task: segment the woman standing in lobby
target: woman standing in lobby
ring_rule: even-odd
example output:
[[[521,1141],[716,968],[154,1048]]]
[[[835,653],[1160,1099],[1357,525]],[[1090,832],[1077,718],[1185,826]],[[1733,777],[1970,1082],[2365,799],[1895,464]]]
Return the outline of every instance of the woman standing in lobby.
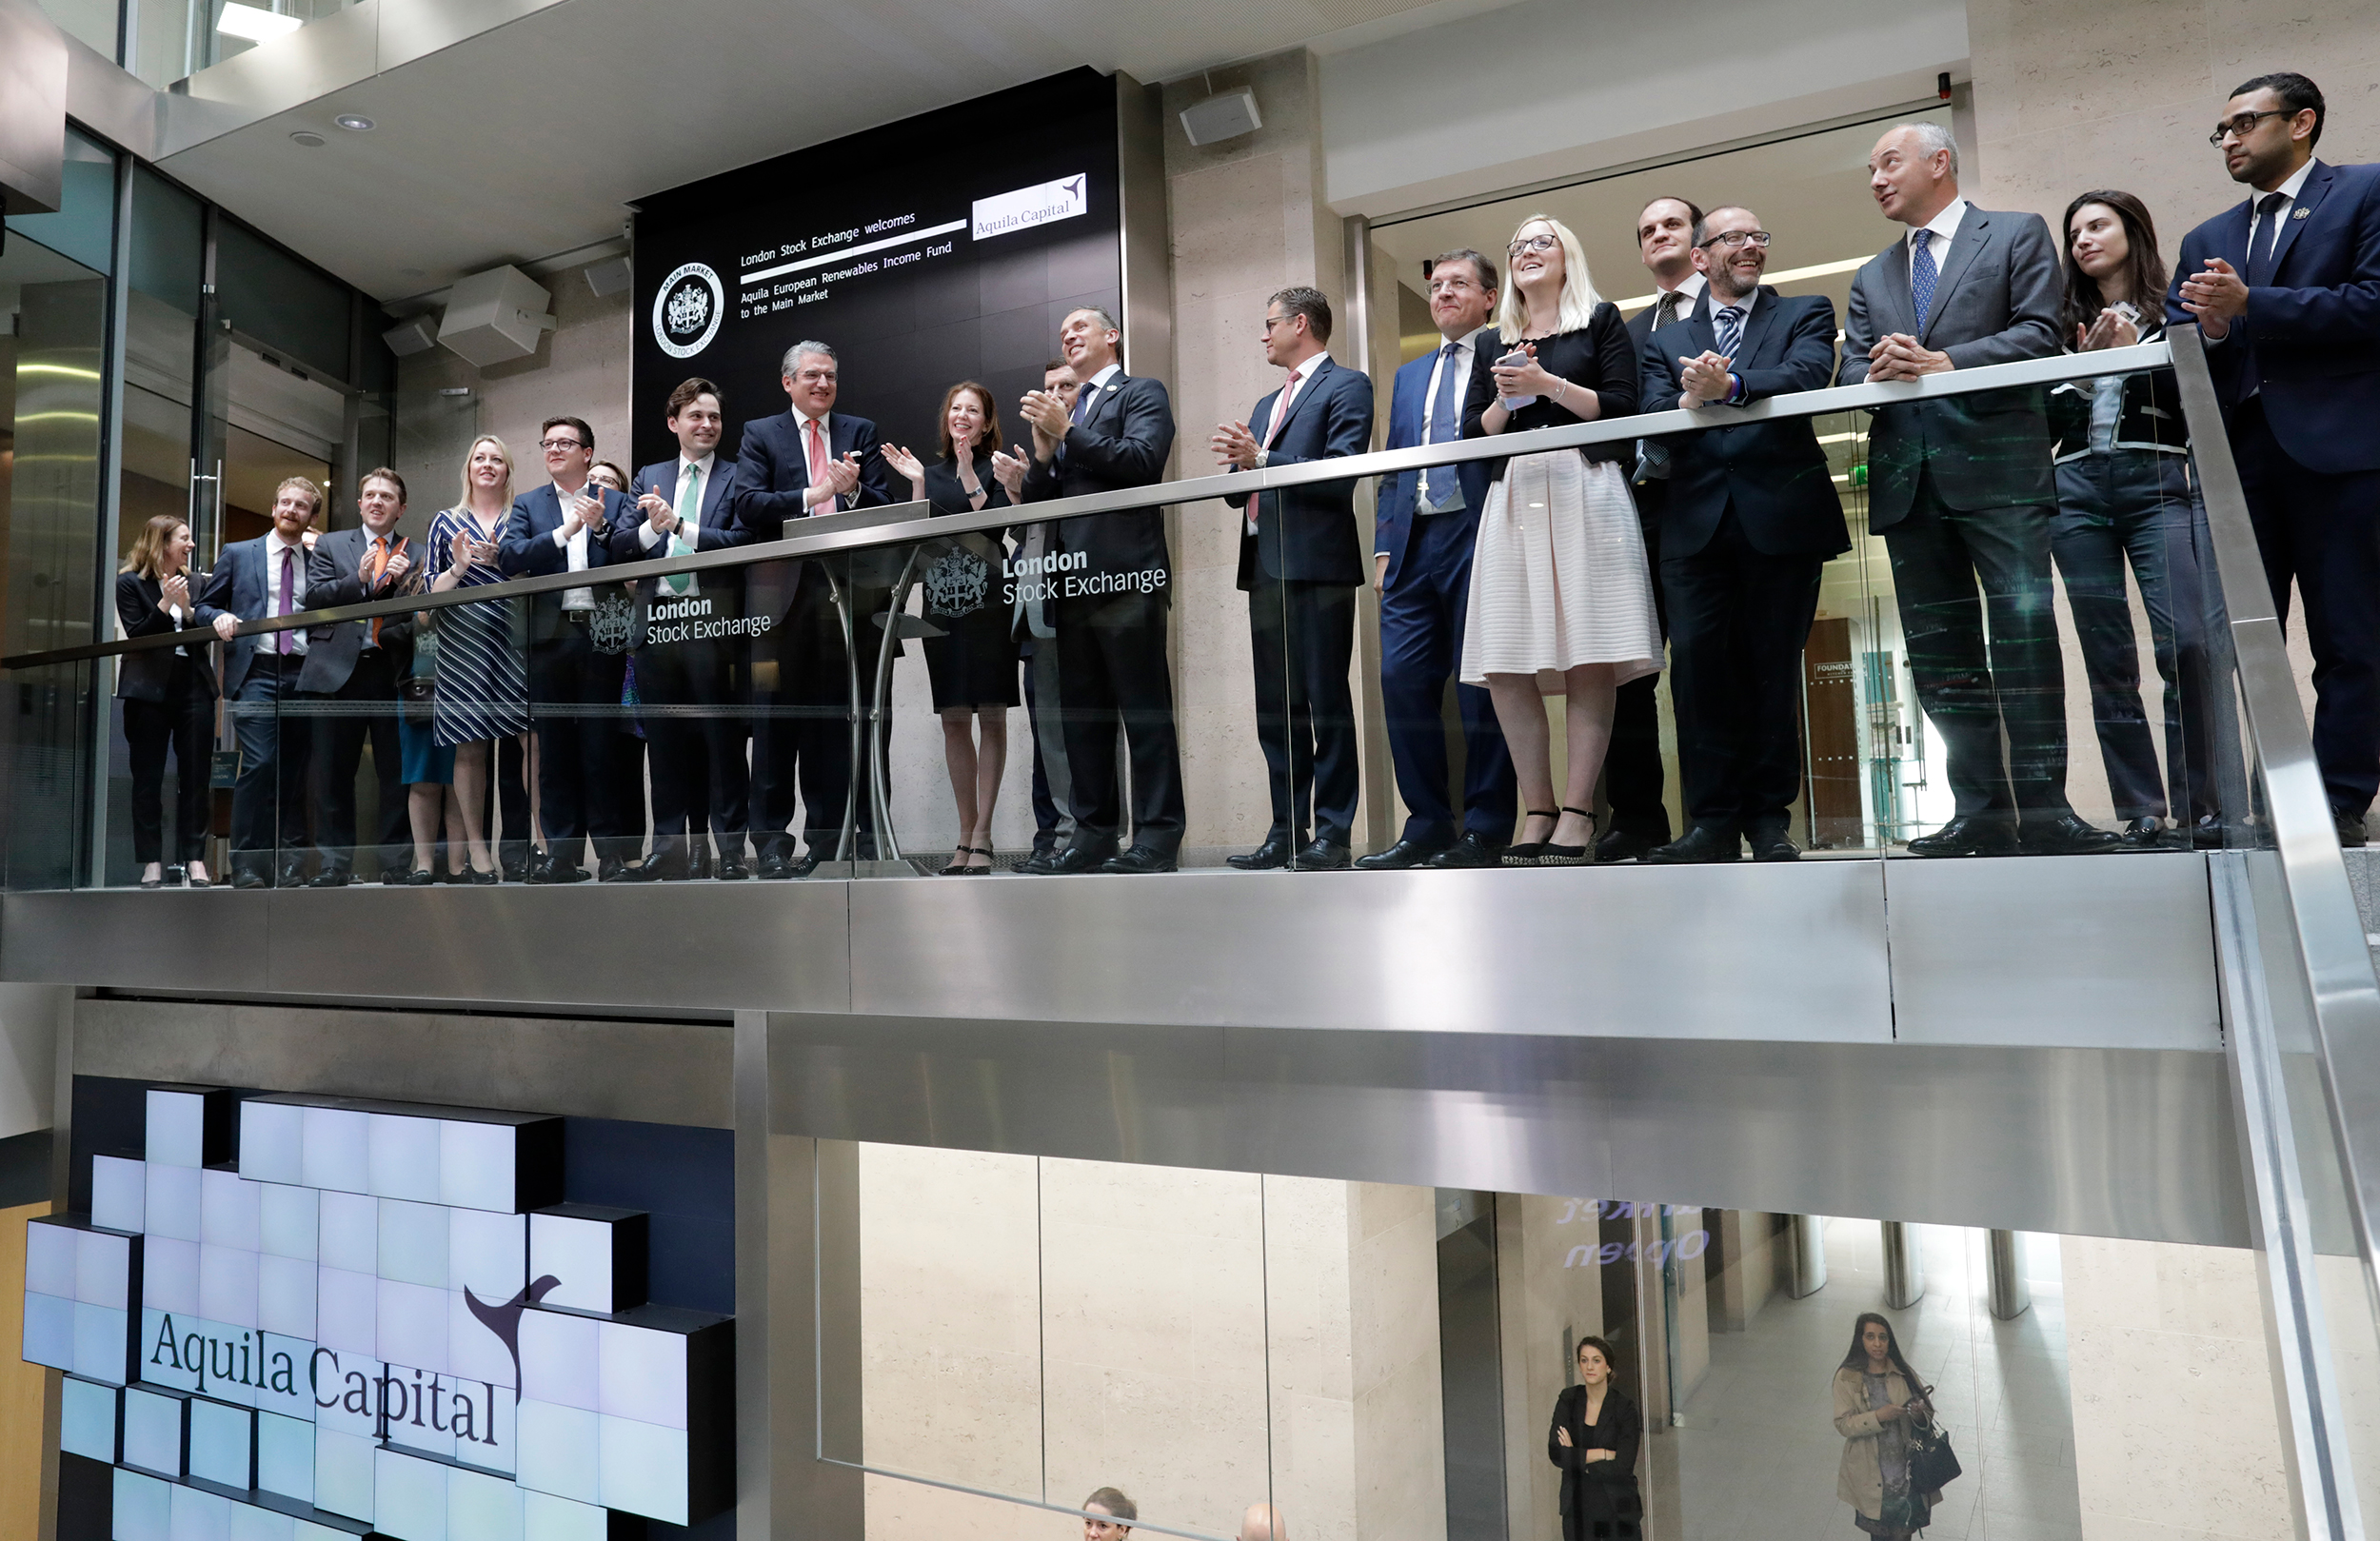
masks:
[[[1918,1493],[1911,1490],[1909,1432],[1912,1420],[1932,1416],[1922,1383],[1904,1359],[1889,1321],[1877,1313],[1863,1313],[1857,1317],[1852,1345],[1833,1379],[1833,1422],[1846,1442],[1838,1472],[1838,1497],[1854,1508],[1854,1522],[1861,1531],[1890,1541],[1903,1541],[1927,1524],[1939,1492]]]
[[[1477,533],[1459,678],[1488,687],[1513,758],[1526,816],[1520,841],[1506,849],[1506,864],[1582,864],[1596,842],[1591,798],[1609,741],[1617,686],[1658,670],[1661,647],[1643,542],[1623,463],[1634,460],[1633,442],[1617,440],[1585,448],[1537,452],[1497,463]],[[1636,412],[1639,385],[1636,352],[1616,306],[1597,296],[1577,237],[1559,222],[1535,215],[1521,224],[1508,247],[1509,282],[1497,307],[1496,338],[1481,337],[1464,411],[1464,437],[1477,438],[1627,416]],[[1566,699],[1567,764],[1564,791],[1557,802],[1539,678],[1557,681]]]
[[[512,642],[511,605],[493,602],[448,606],[432,613],[438,638],[438,679],[433,706],[435,742],[455,747],[454,784],[462,808],[472,881],[488,881],[499,870],[486,825],[489,778],[496,740],[528,732],[527,691],[523,653]],[[429,534],[434,593],[500,583],[496,548],[512,502],[513,459],[501,438],[485,434],[473,442],[465,464],[462,503],[433,518]],[[532,791],[536,784],[533,765],[527,779]]]
[[[1636,1457],[1642,1434],[1641,1414],[1633,1400],[1613,1387],[1613,1353],[1607,1341],[1587,1335],[1578,1341],[1575,1359],[1579,1381],[1557,1395],[1548,1439],[1548,1457],[1561,1472],[1562,1541],[1627,1541],[1639,1535],[1642,1508],[1636,1476]]]
[[[1005,548],[999,530],[952,536],[921,574],[926,592],[926,619],[944,634],[924,641],[933,701],[942,725],[946,765],[959,813],[959,842],[944,876],[986,875],[993,870],[992,819],[1005,767],[1007,713],[1020,703],[1019,657],[1000,580]],[[993,451],[1002,439],[988,387],[968,380],[947,389],[939,417],[942,458],[929,466],[904,448],[888,444],[882,450],[886,465],[910,482],[912,499],[930,502],[933,515],[946,517],[1007,506],[1012,500],[994,471]]]
[[[124,724],[130,759],[134,859],[143,865],[140,887],[153,889],[163,883],[163,780],[169,745],[175,756],[177,778],[175,848],[191,888],[212,886],[202,857],[209,826],[211,740],[217,686],[208,651],[212,635],[200,627],[187,643],[124,654],[119,662],[116,695],[124,701]],[[188,523],[175,515],[155,515],[149,521],[116,580],[116,603],[123,634],[127,639],[196,628],[188,561],[195,544]]]

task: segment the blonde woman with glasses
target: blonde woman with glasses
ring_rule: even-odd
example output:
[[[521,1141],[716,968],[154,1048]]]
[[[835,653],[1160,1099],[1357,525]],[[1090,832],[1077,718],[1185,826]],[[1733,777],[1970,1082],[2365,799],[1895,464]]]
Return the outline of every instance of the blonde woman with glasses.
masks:
[[[1609,741],[1617,686],[1660,668],[1661,648],[1648,567],[1625,468],[1635,456],[1633,441],[1618,440],[1579,448],[1537,452],[1491,463],[1491,484],[1477,534],[1459,678],[1489,688],[1513,760],[1526,815],[1521,840],[1503,854],[1507,865],[1575,865],[1588,862],[1596,839],[1591,800]],[[1555,219],[1534,215],[1520,225],[1508,247],[1508,276],[1493,326],[1477,347],[1464,414],[1464,437],[1494,436],[1634,415],[1640,392],[1636,353],[1615,306],[1597,297],[1576,235]],[[1557,689],[1566,697],[1567,778],[1557,801],[1552,779],[1548,721],[1540,694]]]

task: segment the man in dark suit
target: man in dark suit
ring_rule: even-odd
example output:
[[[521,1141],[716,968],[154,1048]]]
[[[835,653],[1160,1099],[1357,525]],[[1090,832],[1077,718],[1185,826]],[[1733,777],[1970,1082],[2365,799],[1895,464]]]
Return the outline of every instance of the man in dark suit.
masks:
[[[378,791],[376,851],[384,881],[396,882],[411,868],[411,831],[397,727],[401,683],[411,672],[415,625],[409,613],[308,628],[308,644],[297,680],[298,693],[330,707],[314,719],[317,758],[326,777],[321,800],[326,840],[324,861],[311,885],[340,887],[353,879],[357,831],[355,783],[365,743],[369,739]],[[358,492],[361,527],[332,531],[318,538],[308,560],[305,608],[317,609],[357,604],[419,592],[425,583],[408,539],[396,533],[406,506],[406,486],[396,471],[381,466],[365,474]]]
[[[645,880],[654,873],[629,862],[639,841],[620,816],[624,800],[613,780],[622,773],[612,747],[619,734],[625,653],[632,628],[632,605],[615,585],[599,592],[591,585],[533,596],[529,605],[527,677],[531,716],[537,738],[540,820],[548,850],[526,875],[530,882],[571,883],[590,876],[579,862],[585,842],[591,837],[601,880]],[[635,513],[625,493],[587,481],[594,449],[593,430],[576,417],[554,417],[542,425],[541,447],[550,483],[516,498],[499,546],[499,567],[506,577],[595,571],[610,563],[609,532]]]
[[[1073,840],[1052,858],[1025,863],[1022,870],[1043,873],[1152,873],[1175,870],[1185,823],[1167,647],[1171,573],[1161,508],[1059,520],[1052,544],[1064,568],[1035,581],[1050,586],[1076,829]],[[1176,427],[1162,383],[1123,374],[1116,352],[1121,332],[1104,308],[1085,307],[1068,314],[1061,327],[1061,348],[1080,387],[1071,412],[1054,391],[1030,391],[1021,408],[1033,432],[1033,460],[1021,485],[1027,503],[1152,484],[1162,480]],[[1116,772],[1116,740],[1121,724],[1130,758],[1133,845],[1118,853],[1124,801]]]
[[[1605,864],[1640,859],[1671,839],[1656,707],[1659,674],[1648,674],[1618,687],[1602,786],[1613,816],[1611,826],[1597,842],[1596,860]],[[1642,262],[1655,283],[1655,301],[1629,319],[1628,329],[1640,360],[1651,333],[1680,324],[1690,316],[1707,280],[1695,262],[1695,233],[1704,220],[1702,210],[1689,200],[1665,195],[1649,201],[1639,212],[1636,232]],[[1659,441],[1640,441],[1631,482],[1654,587],[1657,626],[1665,641],[1669,635],[1668,600],[1660,579],[1662,555],[1659,541],[1671,470],[1668,446]]]
[[[233,796],[231,843],[235,887],[298,886],[305,881],[306,791],[312,739],[305,717],[282,717],[282,701],[294,699],[309,639],[303,628],[233,636],[239,622],[294,614],[305,608],[307,557],[305,536],[322,510],[323,493],[309,479],[292,476],[276,489],[270,532],[226,547],[194,605],[196,616],[228,643],[221,685],[233,716],[241,763]]]
[[[2327,110],[2321,91],[2302,74],[2256,76],[2231,94],[2213,137],[2231,177],[2256,195],[2192,230],[2182,243],[2169,315],[2199,324],[2277,613],[2286,624],[2292,580],[2303,602],[2317,694],[2311,740],[2339,838],[2349,847],[2366,844],[2364,820],[2380,781],[2380,166],[2331,166],[2313,158]]]
[[[1238,586],[1248,595],[1259,742],[1267,763],[1272,803],[1272,829],[1258,851],[1227,859],[1236,869],[1335,870],[1348,866],[1359,787],[1357,729],[1349,676],[1355,639],[1355,590],[1363,581],[1363,563],[1354,511],[1354,482],[1311,484],[1246,499],[1239,557]],[[1373,417],[1373,385],[1364,372],[1337,365],[1326,351],[1334,319],[1326,297],[1315,288],[1300,286],[1279,290],[1269,299],[1262,338],[1268,363],[1288,371],[1283,386],[1260,400],[1248,422],[1220,425],[1212,443],[1221,464],[1249,470],[1362,454],[1369,448]]]
[[[1458,830],[1440,704],[1459,656],[1465,624],[1474,538],[1491,478],[1485,460],[1385,478],[1376,505],[1374,584],[1379,598],[1382,703],[1397,785],[1409,816],[1396,843],[1354,862],[1362,870],[1497,866],[1513,832],[1517,794],[1510,756],[1486,688],[1458,683],[1454,689],[1464,746],[1464,783]],[[1488,257],[1464,247],[1441,254],[1423,267],[1431,312],[1442,343],[1437,349],[1402,365],[1394,376],[1387,449],[1458,442],[1474,353],[1497,299],[1497,268]]]
[[[713,871],[723,879],[746,878],[747,772],[741,705],[733,692],[733,660],[743,649],[727,625],[742,620],[744,595],[738,573],[724,570],[646,580],[639,585],[639,603],[647,620],[635,658],[640,700],[662,709],[644,718],[651,753],[652,851],[647,860],[661,878],[678,879]],[[752,533],[728,518],[735,467],[722,464],[716,452],[724,422],[718,386],[700,377],[682,382],[668,399],[668,424],[681,447],[679,455],[641,469],[631,489],[638,503],[628,521],[614,526],[612,553],[616,561],[635,562],[744,545]],[[689,809],[706,808],[718,861],[708,868],[704,830],[689,830]]]
[[[1851,545],[1839,500],[1811,418],[1793,417],[1671,436],[1659,546],[1670,624],[1671,671],[1689,828],[1683,837],[1646,853],[1650,863],[1735,861],[1746,840],[1756,860],[1796,860],[1799,852],[1788,834],[1789,809],[1801,787],[1800,656],[1815,617],[1824,562]],[[1835,320],[1832,301],[1822,296],[1785,298],[1761,284],[1771,241],[1749,209],[1724,206],[1710,212],[1694,230],[1694,260],[1709,285],[1689,318],[1649,339],[1641,350],[1644,403],[1649,410],[1709,408],[1716,420],[1769,396],[1825,387],[1834,374]]]
[[[771,628],[754,639],[750,656],[755,724],[749,806],[761,879],[803,877],[838,846],[856,771],[851,756],[852,668],[828,576],[828,562],[843,579],[850,602],[856,662],[863,700],[872,689],[877,652],[884,634],[872,618],[885,607],[888,590],[874,583],[854,583],[860,563],[841,558],[759,564],[746,573],[747,613],[770,618]],[[730,520],[754,542],[784,540],[784,521],[893,503],[874,423],[834,409],[839,391],[839,360],[828,344],[803,340],[786,351],[780,369],[790,410],[744,425],[729,501]],[[808,848],[800,853],[792,831],[797,777]],[[863,797],[859,800],[859,829],[872,833],[872,815]]]
[[[1885,536],[1911,669],[1921,704],[1945,742],[1955,815],[1935,833],[1907,842],[1916,855],[2079,854],[2113,849],[2117,837],[2081,821],[2065,797],[2067,752],[2062,664],[2053,608],[2049,535],[2055,496],[2042,392],[2024,388],[1894,404],[1874,411],[1869,451],[1870,529]],[[1838,383],[1883,382],[2056,354],[2060,275],[2056,247],[2039,215],[1982,211],[1958,195],[1956,149],[1940,125],[1921,123],[1888,129],[1869,157],[1870,184],[1881,213],[1911,230],[1857,271],[1852,286]]]
[[[1049,860],[1072,839],[1074,827],[1062,728],[1062,709],[1051,604],[1040,584],[1012,583],[1012,632],[1021,662],[1022,696],[1033,739],[1031,796],[1037,829],[1028,859]],[[1015,526],[1017,562],[1036,564],[1051,550],[1056,529],[1052,521]],[[995,473],[1013,503],[1021,503],[1022,477],[1032,456],[1018,445],[1016,454],[994,450]],[[1074,376],[1062,357],[1045,363],[1043,389],[1058,395],[1070,414],[1078,392]]]

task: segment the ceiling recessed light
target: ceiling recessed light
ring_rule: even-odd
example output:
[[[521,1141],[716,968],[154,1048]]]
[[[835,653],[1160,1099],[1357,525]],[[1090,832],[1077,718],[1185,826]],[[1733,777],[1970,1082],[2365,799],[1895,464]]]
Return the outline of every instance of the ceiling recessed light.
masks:
[[[299,146],[309,148],[323,148],[327,143],[325,137],[317,133],[301,130],[290,134],[290,139]]]
[[[374,119],[357,114],[348,113],[339,115],[333,120],[339,128],[352,131],[369,131],[375,128]]]
[[[305,24],[303,18],[280,14],[260,7],[227,2],[216,24],[216,30],[228,35],[259,42],[281,36],[297,30]]]

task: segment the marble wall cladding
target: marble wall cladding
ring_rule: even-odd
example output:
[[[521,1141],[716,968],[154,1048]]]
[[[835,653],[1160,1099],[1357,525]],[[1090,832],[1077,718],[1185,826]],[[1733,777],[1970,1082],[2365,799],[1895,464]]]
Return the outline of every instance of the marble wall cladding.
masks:
[[[2069,1235],[2062,1243],[2076,1467],[2084,1541],[2182,1541],[2192,1537],[2280,1541],[2291,1533],[2291,1500],[2270,1373],[2253,1252]]]
[[[1434,1190],[1400,1185],[1347,1184],[1351,1213],[1348,1310],[1353,1435],[1354,1535],[1376,1541],[1445,1541],[1446,1518]]]

